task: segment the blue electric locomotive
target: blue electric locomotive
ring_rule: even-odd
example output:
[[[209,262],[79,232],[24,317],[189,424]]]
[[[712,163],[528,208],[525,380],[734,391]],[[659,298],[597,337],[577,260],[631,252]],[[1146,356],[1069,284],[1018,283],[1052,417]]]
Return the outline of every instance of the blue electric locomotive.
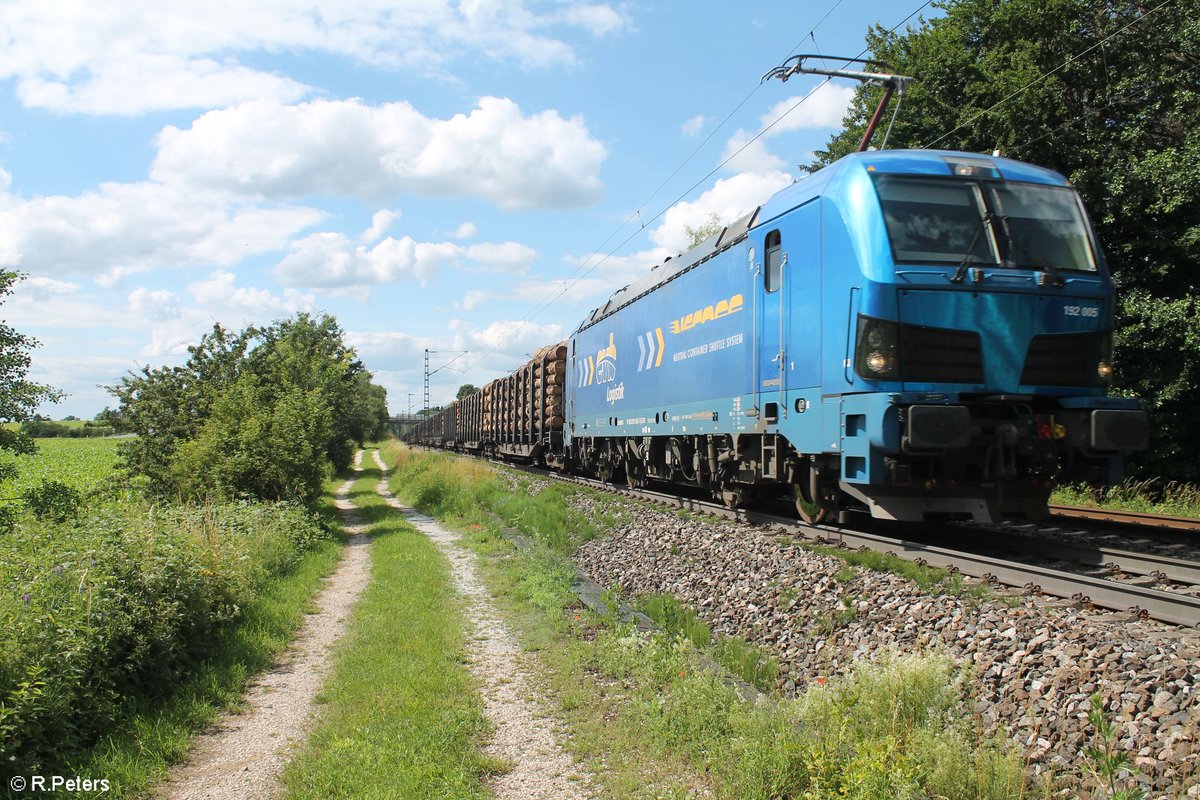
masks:
[[[1116,480],[1124,454],[1146,447],[1147,421],[1136,400],[1105,396],[1111,377],[1112,285],[1096,239],[1075,190],[1057,173],[1015,161],[956,152],[892,150],[852,154],[775,194],[767,203],[682,256],[659,265],[590,314],[570,339],[564,439],[567,463],[610,479],[683,481],[707,487],[732,507],[758,494],[788,494],[806,519],[817,520],[839,509],[865,508],[875,517],[908,520],[943,517],[992,521],[1011,516],[1042,517],[1055,480]]]

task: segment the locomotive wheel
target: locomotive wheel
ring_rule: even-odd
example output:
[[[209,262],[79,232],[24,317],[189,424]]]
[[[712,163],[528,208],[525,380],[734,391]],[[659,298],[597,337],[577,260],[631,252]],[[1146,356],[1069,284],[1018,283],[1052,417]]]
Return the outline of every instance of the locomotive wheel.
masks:
[[[808,524],[818,524],[824,521],[828,515],[829,508],[819,502],[809,499],[805,490],[798,484],[794,484],[795,506],[802,520]]]

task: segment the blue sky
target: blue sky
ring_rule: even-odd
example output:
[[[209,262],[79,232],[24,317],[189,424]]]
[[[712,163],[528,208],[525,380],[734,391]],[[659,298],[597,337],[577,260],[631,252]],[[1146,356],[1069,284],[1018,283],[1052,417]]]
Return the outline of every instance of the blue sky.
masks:
[[[41,341],[30,376],[69,393],[46,413],[90,418],[113,400],[102,388],[138,366],[180,363],[193,343],[216,322],[239,329],[305,311],[334,313],[368,369],[387,390],[393,414],[421,404],[424,348],[437,368],[459,351],[470,352],[432,377],[432,402],[443,403],[466,381],[480,385],[521,363],[530,351],[563,338],[611,293],[686,246],[685,227],[702,225],[713,212],[730,222],[788,184],[839,124],[853,85],[813,77],[759,85],[759,77],[795,51],[857,55],[870,25],[891,27],[922,6],[920,2],[724,3],[380,0],[153,3],[10,0],[0,5],[0,265],[29,275],[0,308],[4,321]],[[773,122],[774,127],[722,167],[725,159]]]

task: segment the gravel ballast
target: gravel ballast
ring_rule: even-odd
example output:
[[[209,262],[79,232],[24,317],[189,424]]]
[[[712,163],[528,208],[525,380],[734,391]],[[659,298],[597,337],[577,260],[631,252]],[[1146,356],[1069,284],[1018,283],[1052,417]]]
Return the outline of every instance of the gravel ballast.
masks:
[[[603,586],[620,585],[628,594],[668,593],[697,610],[716,633],[740,637],[769,649],[781,662],[780,690],[791,695],[818,678],[844,674],[855,662],[888,648],[904,652],[940,648],[973,670],[963,708],[989,731],[1005,730],[1027,751],[1032,771],[1078,776],[1084,748],[1095,742],[1087,716],[1090,694],[1101,693],[1108,718],[1118,725],[1117,747],[1129,756],[1151,797],[1200,797],[1200,637],[1196,632],[1036,597],[994,599],[930,592],[894,574],[859,568],[847,571],[845,561],[797,547],[762,529],[738,523],[711,523],[639,506],[636,521],[619,527],[610,535],[583,544],[576,557],[581,571]],[[577,495],[577,509],[590,516],[621,501]]]

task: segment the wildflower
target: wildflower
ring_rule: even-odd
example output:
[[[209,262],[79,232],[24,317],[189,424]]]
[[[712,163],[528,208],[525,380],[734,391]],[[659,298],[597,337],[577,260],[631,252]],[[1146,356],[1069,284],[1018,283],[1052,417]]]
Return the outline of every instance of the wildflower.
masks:
[[[680,671],[679,673],[679,677],[681,678],[685,677],[685,673],[684,671]]]
[[[816,679],[816,683],[821,686],[824,686],[826,682],[826,678],[824,677],[819,677]]]
[[[61,576],[64,570],[63,566],[59,565],[54,567],[52,571],[57,576]]]
[[[26,605],[30,604],[31,594],[27,593],[21,596],[21,598]]]

